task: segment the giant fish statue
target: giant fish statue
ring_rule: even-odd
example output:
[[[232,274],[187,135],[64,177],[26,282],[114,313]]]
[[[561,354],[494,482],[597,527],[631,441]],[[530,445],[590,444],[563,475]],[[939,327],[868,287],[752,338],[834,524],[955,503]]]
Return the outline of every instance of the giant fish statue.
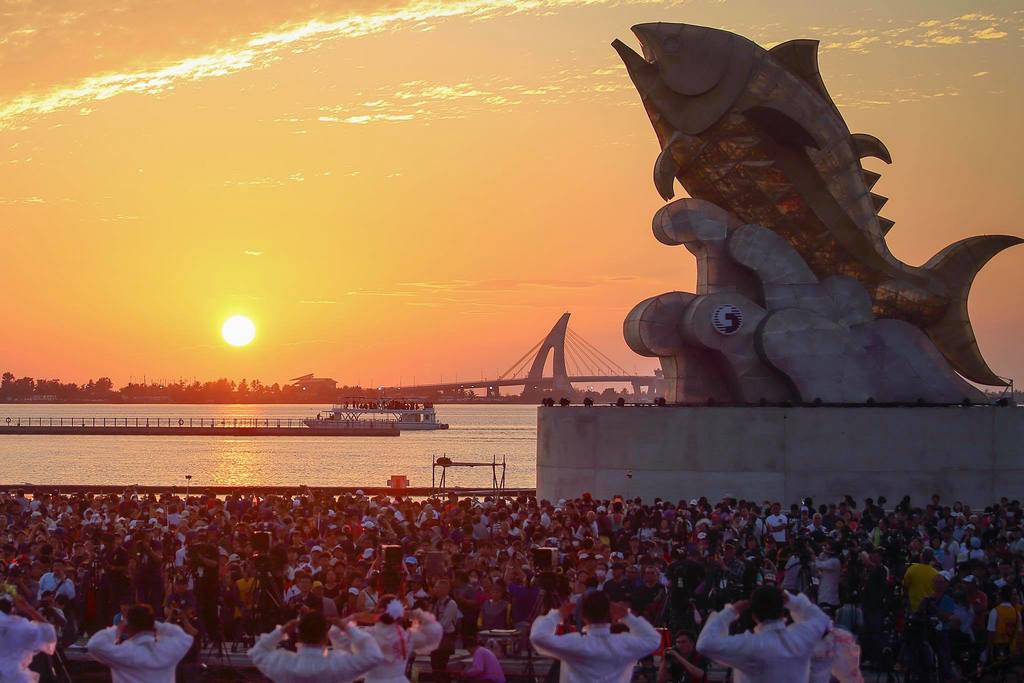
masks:
[[[714,257],[703,239],[678,240],[671,236],[673,220],[682,220],[687,230],[697,225],[694,211],[724,227],[723,241],[739,226],[756,225],[780,237],[805,265],[804,285],[841,277],[845,292],[852,281],[863,287],[872,320],[900,320],[921,331],[930,345],[920,352],[946,362],[962,377],[980,384],[1006,386],[1006,382],[991,370],[980,353],[968,316],[967,299],[975,275],[997,252],[1023,241],[1018,237],[989,235],[968,238],[946,247],[922,266],[909,266],[892,255],[884,239],[894,223],[878,214],[887,199],[871,191],[881,176],[862,167],[861,159],[870,156],[891,164],[892,159],[883,142],[870,135],[851,132],[828,93],[817,67],[817,40],[793,40],[766,50],[746,38],[726,31],[684,24],[652,23],[632,27],[642,47],[642,56],[618,40],[613,43],[640,95],[662,149],[654,165],[654,185],[666,201],[673,198],[676,179],[693,199],[667,205],[655,217],[655,234],[666,244],[686,243],[699,258],[699,295],[713,293],[707,288],[734,289],[764,307],[761,276],[735,259],[724,241],[715,242]],[[630,344],[656,356],[636,338]],[[776,365],[767,374],[781,372]]]

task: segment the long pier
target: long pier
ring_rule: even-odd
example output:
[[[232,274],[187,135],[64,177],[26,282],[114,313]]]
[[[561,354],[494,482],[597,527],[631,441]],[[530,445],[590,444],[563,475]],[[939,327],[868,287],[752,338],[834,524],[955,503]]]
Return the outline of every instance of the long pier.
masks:
[[[352,421],[337,427],[307,427],[300,418],[257,418],[129,417],[7,417],[0,420],[0,435],[76,435],[99,436],[218,436],[311,437],[400,436],[400,431],[391,421]]]
[[[142,485],[98,484],[24,484],[0,484],[0,491],[21,491],[28,494],[81,494],[104,495],[132,492],[139,495],[186,494],[193,495],[224,496],[233,494],[253,496],[286,495],[291,496],[314,492],[334,496],[355,494],[360,491],[367,496],[426,496],[454,494],[464,496],[491,496],[514,497],[525,495],[531,496],[536,494],[536,489],[527,487],[517,488],[461,487],[412,487],[394,488],[386,486],[313,486],[291,485]]]

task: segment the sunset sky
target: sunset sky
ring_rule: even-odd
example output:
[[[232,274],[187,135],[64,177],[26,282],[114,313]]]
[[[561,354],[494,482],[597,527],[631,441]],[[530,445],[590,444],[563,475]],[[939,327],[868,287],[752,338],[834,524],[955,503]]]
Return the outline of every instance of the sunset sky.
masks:
[[[588,0],[317,1],[241,0],[0,0],[0,297],[0,371],[78,381],[108,375],[115,381],[230,377],[282,381],[309,372],[368,385],[468,379],[503,371],[545,333],[563,311],[573,312],[571,327],[629,370],[651,371],[656,361],[635,356],[622,341],[621,320],[636,301],[664,291],[695,289],[695,261],[686,250],[659,245],[651,235],[650,218],[662,204],[650,178],[658,146],[635,91],[609,42],[618,37],[636,47],[629,26],[646,21],[677,21],[726,28],[768,46],[793,38],[820,38],[822,75],[851,128],[883,139],[894,157],[875,190],[891,198],[883,213],[897,222],[888,239],[896,256],[917,265],[953,241],[986,232],[1024,235],[1023,136],[1024,7],[1015,2],[695,0],[677,3]],[[999,256],[978,277],[971,301],[971,317],[989,365],[1002,376],[1023,376],[1022,247]],[[220,324],[231,314],[249,315],[258,327],[254,344],[236,349],[220,339]]]

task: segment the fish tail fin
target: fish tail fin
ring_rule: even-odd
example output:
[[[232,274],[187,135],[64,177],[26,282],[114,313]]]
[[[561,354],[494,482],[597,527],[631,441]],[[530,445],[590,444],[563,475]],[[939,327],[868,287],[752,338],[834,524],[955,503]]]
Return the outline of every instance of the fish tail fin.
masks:
[[[1024,239],[1011,236],[988,235],[968,238],[957,242],[945,248],[928,261],[923,267],[945,284],[950,295],[950,302],[945,314],[940,321],[926,328],[926,332],[956,371],[969,380],[985,385],[1006,386],[1008,382],[993,372],[983,358],[969,318],[967,302],[971,287],[976,275],[985,264],[1004,249],[1022,243]]]

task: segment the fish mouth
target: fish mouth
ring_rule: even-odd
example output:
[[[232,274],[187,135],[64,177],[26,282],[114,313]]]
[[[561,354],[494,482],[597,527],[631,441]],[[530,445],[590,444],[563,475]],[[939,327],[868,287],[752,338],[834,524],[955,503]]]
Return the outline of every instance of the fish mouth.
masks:
[[[632,81],[642,95],[655,87],[659,80],[659,74],[657,64],[652,52],[641,44],[645,56],[638,53],[619,39],[615,39],[611,44],[623,62]]]
[[[644,57],[620,40],[616,39],[612,45],[622,60],[630,77],[646,106],[651,106],[647,96],[661,86],[661,79],[653,52],[644,46]],[[660,195],[666,202],[674,197],[674,179],[680,168],[673,158],[671,147],[680,134],[658,115],[658,120],[662,121],[661,125],[655,124],[655,129],[661,144],[661,151],[655,162],[653,175],[655,187]],[[652,123],[656,122],[653,115]]]

